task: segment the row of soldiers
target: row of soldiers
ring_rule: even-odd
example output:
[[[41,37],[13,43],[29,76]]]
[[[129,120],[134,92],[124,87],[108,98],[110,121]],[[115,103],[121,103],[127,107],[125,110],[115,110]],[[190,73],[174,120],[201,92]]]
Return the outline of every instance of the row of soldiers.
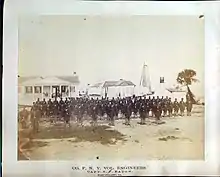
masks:
[[[43,117],[49,117],[52,122],[58,119],[63,119],[69,124],[70,119],[72,115],[76,117],[78,122],[82,123],[83,118],[86,115],[92,118],[93,122],[96,124],[98,117],[104,118],[105,114],[112,125],[114,125],[114,121],[121,113],[125,118],[125,124],[129,125],[132,114],[136,117],[141,117],[141,124],[145,124],[145,119],[150,116],[150,114],[158,120],[162,117],[169,116],[169,117],[178,115],[183,116],[186,109],[187,111],[187,115],[190,116],[192,109],[192,101],[188,100],[184,102],[183,98],[178,102],[177,98],[172,102],[171,98],[157,97],[147,97],[140,97],[132,96],[134,97],[120,98],[112,98],[111,100],[107,98],[98,99],[78,98],[67,98],[63,101],[62,97],[59,101],[55,98],[54,102],[50,98],[47,103],[44,98],[41,102],[40,99],[33,103],[32,110],[32,116]]]

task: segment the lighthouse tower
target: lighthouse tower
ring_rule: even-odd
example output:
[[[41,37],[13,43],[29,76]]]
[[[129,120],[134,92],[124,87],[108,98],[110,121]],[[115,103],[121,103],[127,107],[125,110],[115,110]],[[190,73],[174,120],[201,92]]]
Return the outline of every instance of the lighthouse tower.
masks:
[[[139,88],[139,94],[140,96],[145,95],[152,95],[154,92],[152,90],[150,78],[148,65],[145,62],[143,65],[141,76]]]

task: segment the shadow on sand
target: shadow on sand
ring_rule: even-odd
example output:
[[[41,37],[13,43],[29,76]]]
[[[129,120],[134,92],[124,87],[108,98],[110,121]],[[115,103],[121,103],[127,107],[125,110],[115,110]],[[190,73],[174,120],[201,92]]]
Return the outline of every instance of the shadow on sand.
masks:
[[[90,126],[82,126],[84,127],[78,126],[66,127],[66,128],[62,126],[55,126],[44,128],[37,134],[36,134],[34,138],[39,139],[59,139],[70,138],[74,138],[74,140],[67,140],[70,142],[74,142],[72,143],[85,141],[94,142],[98,142],[104,145],[111,144],[115,144],[118,140],[122,141],[126,141],[125,137],[126,136],[117,131],[109,129],[111,127],[104,125],[100,126],[94,126],[96,127]]]

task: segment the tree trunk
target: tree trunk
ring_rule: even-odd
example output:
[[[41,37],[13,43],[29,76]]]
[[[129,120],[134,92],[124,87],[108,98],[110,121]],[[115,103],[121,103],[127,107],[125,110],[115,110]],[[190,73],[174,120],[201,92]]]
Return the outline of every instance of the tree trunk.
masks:
[[[189,100],[193,103],[191,104],[195,104],[196,103],[194,94],[192,93],[189,87],[189,85],[185,85],[187,86],[187,92],[188,98],[186,99],[191,99]]]

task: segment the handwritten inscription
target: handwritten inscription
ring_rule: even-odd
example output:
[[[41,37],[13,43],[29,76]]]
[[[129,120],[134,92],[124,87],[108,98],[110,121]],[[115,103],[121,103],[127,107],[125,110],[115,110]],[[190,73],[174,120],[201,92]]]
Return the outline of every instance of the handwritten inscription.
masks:
[[[117,167],[107,166],[102,167],[96,166],[85,166],[77,167],[79,166],[75,166],[71,168],[73,169],[71,170],[78,171],[84,171],[90,174],[97,174],[99,176],[109,176],[107,175],[116,176],[123,176],[127,174],[125,173],[131,173],[135,170],[145,170],[148,168],[145,166],[115,166]]]

